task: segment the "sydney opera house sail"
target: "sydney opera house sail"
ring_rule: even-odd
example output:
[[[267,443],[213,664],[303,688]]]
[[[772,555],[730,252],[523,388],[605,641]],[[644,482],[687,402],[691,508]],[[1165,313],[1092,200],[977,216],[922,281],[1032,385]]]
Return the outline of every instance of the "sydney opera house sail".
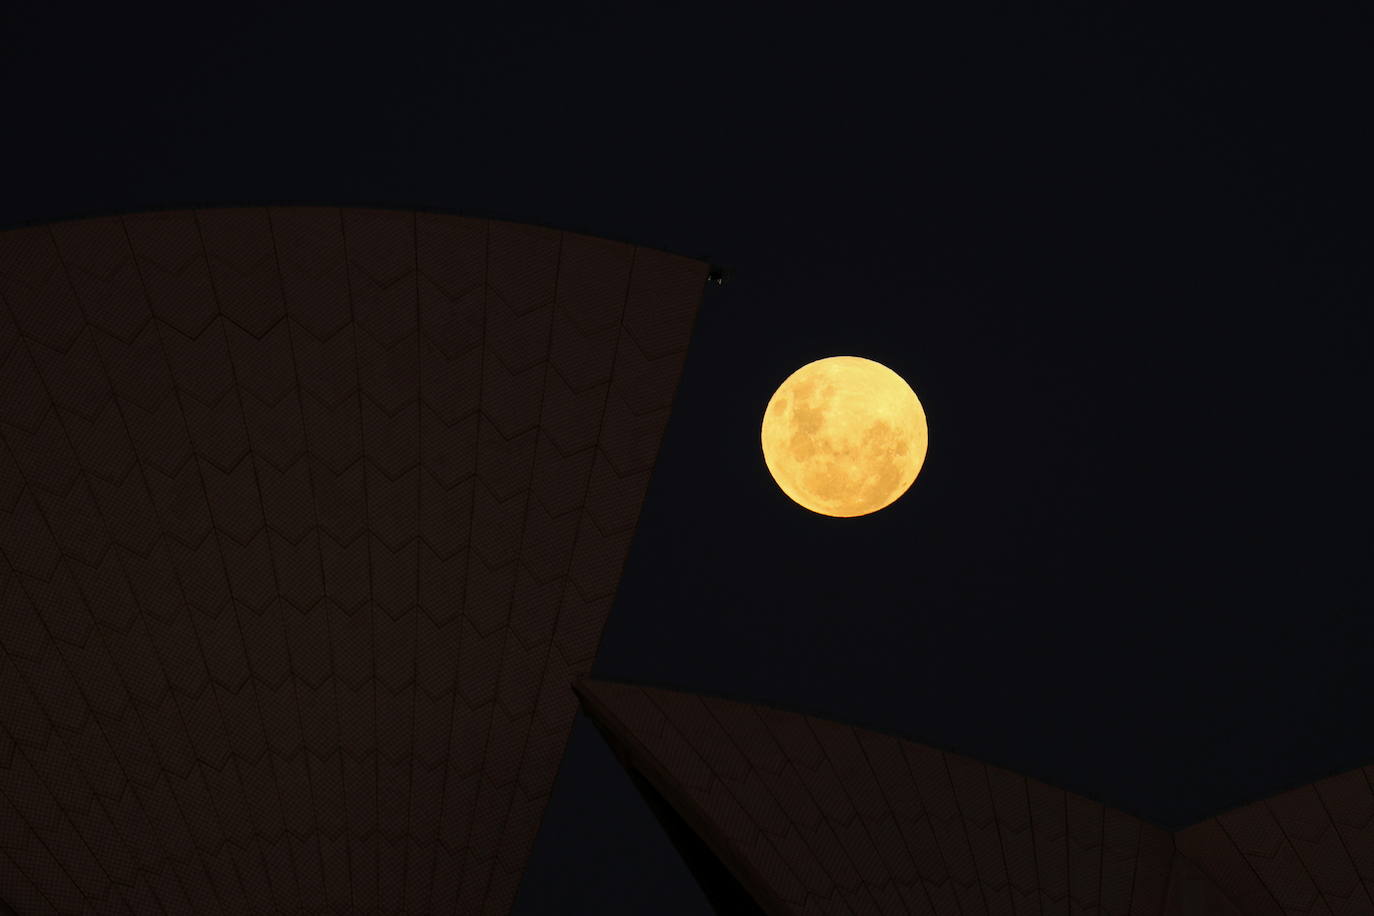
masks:
[[[159,212],[56,223],[0,232],[0,900],[22,913],[509,912],[578,706],[570,683],[590,670],[665,427],[709,265],[674,254],[535,226],[459,216],[373,209],[274,207]]]
[[[1279,916],[1300,913],[1348,916],[1374,913],[1374,766],[1341,774],[1223,814],[1177,833],[1011,771],[896,737],[767,706],[631,684],[583,679],[576,687],[581,700],[670,833],[691,831],[696,841],[676,839],[707,893],[724,910],[773,914],[1108,914],[1115,916]]]

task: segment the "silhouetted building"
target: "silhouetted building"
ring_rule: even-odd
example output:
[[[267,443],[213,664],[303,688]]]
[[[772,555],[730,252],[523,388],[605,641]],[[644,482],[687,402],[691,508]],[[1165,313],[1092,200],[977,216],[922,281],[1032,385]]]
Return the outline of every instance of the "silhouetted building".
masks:
[[[60,223],[0,233],[0,725],[0,896],[21,913],[385,911],[507,913],[514,898],[577,708],[570,682],[590,670],[659,445],[710,265],[678,255],[535,226],[446,215],[383,210],[292,207],[162,212]]]
[[[1313,913],[1370,915],[1374,867],[1374,767],[1344,774],[1229,812],[1175,834],[1086,798],[1000,768],[889,735],[766,706],[637,685],[583,679],[576,688],[583,703],[721,912],[887,914],[1128,914],[1132,916]]]

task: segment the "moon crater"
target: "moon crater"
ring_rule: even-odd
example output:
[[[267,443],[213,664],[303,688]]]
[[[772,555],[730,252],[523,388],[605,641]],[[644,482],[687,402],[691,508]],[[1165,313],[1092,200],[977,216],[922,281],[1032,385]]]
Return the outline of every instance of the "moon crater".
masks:
[[[764,414],[761,439],[766,464],[781,489],[797,503],[820,514],[847,517],[869,514],[892,503],[910,487],[923,463],[927,446],[927,428],[923,408],[912,390],[900,376],[880,363],[854,356],[836,356],[805,365],[788,377],[774,394]]]

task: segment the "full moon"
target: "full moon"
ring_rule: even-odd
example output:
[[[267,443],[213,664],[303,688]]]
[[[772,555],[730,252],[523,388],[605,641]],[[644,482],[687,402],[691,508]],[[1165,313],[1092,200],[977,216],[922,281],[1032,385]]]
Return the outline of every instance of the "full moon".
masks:
[[[769,472],[786,495],[810,511],[833,517],[851,517],[870,514],[891,504],[910,488],[920,470],[927,451],[928,434],[925,413],[914,391],[899,375],[880,363],[856,356],[834,356],[803,365],[783,381],[766,406],[761,431],[762,450]]]

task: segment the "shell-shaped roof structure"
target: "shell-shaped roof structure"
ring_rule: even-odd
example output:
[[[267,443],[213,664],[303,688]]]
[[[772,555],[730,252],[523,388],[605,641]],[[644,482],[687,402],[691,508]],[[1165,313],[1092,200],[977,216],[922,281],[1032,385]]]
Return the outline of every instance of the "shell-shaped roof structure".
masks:
[[[249,207],[158,212],[65,222],[0,232],[0,897],[22,913],[509,912],[578,706],[570,683],[591,668],[670,410],[709,265],[680,255],[532,225],[412,211],[318,207]]]
[[[1177,833],[1012,771],[891,735],[762,705],[633,684],[583,679],[576,687],[583,704],[687,858],[709,896],[730,911],[776,914],[1111,914],[1115,916],[1264,916],[1374,913],[1374,767],[1344,773],[1226,813]]]

